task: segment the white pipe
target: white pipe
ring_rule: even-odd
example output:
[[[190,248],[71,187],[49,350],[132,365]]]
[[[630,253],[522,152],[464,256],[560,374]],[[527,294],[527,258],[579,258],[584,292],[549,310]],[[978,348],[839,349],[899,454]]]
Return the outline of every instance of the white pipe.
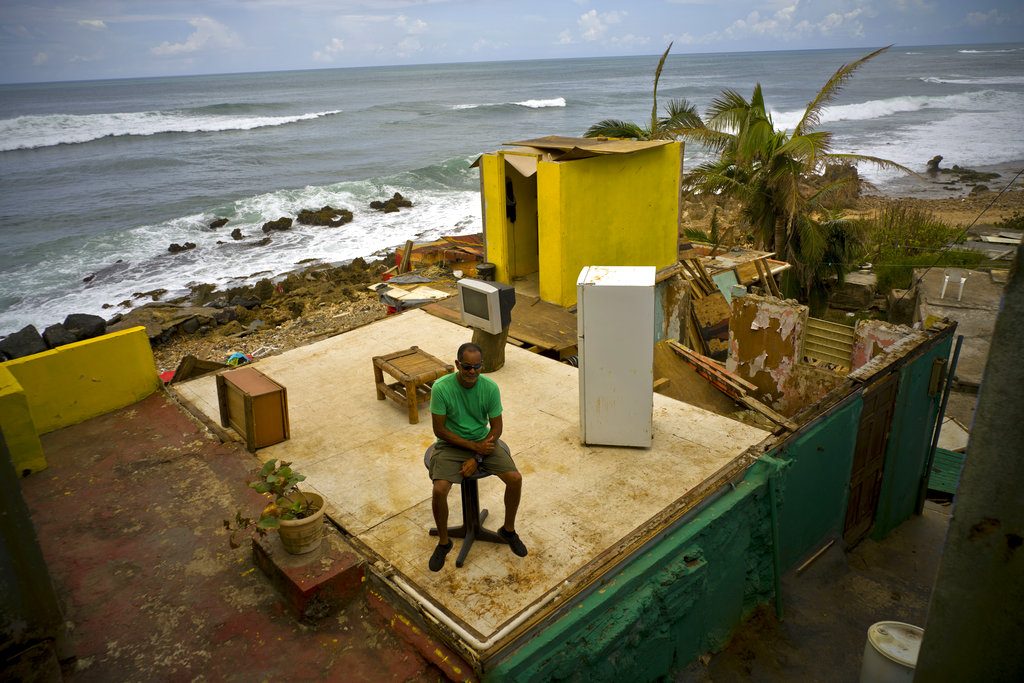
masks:
[[[423,596],[402,577],[395,573],[388,577],[403,591],[409,595],[426,609],[431,615],[450,629],[477,651],[485,651],[518,627],[542,608],[554,601],[561,593],[561,588],[551,593],[542,601],[532,605],[522,612],[506,625],[483,641],[479,640],[454,621],[431,602]]]

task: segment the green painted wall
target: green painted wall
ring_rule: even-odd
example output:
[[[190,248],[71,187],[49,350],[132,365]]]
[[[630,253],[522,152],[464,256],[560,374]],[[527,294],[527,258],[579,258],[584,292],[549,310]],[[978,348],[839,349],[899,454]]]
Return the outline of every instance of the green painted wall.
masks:
[[[927,394],[934,358],[950,358],[951,334],[901,370],[893,420],[886,452],[883,479],[872,538],[879,539],[885,536],[914,513],[918,489],[932,439],[932,429],[937,418],[941,392],[932,397]]]
[[[828,537],[841,533],[848,499],[850,477],[859,420],[863,404],[859,392],[835,411],[806,427],[772,454],[789,464],[780,480],[781,505],[779,523],[781,532],[780,545],[781,563],[784,571],[793,567],[810,551],[816,549]]]

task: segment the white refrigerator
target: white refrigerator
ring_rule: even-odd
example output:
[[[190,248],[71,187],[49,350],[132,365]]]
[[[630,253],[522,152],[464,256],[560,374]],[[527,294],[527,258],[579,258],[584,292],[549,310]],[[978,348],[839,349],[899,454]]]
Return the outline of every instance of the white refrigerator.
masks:
[[[650,447],[652,442],[654,319],[655,295],[655,266],[586,266],[581,270],[577,283],[577,302],[581,439],[586,444],[643,447]]]

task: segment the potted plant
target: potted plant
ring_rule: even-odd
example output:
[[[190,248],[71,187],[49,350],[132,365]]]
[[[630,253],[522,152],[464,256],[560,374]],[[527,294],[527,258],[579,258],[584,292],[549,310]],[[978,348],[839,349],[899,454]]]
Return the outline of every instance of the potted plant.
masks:
[[[241,511],[236,512],[234,523],[224,519],[224,527],[230,532],[229,543],[236,548],[240,546],[239,534],[251,528],[261,537],[271,529],[277,529],[285,550],[293,554],[301,554],[313,551],[319,547],[322,538],[324,507],[323,498],[318,494],[300,491],[296,485],[307,478],[291,468],[291,463],[272,459],[265,463],[248,486],[270,499],[256,520],[242,515]]]

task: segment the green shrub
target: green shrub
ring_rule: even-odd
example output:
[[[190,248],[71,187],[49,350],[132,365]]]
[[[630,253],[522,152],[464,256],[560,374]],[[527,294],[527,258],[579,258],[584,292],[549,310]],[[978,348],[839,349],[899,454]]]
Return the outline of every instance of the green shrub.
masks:
[[[961,231],[937,219],[929,212],[915,208],[905,203],[896,203],[885,208],[877,218],[868,222],[870,232],[871,254],[878,280],[877,285],[879,293],[887,293],[895,288],[905,289],[911,287],[914,268],[939,267],[951,267],[974,268],[984,260],[983,253],[961,249],[947,249],[948,245],[961,240]]]
[[[1015,230],[1019,230],[1024,231],[1024,213],[1018,210],[1014,212],[1011,216],[1003,218],[1003,219],[995,223],[995,227],[1000,229]]]

